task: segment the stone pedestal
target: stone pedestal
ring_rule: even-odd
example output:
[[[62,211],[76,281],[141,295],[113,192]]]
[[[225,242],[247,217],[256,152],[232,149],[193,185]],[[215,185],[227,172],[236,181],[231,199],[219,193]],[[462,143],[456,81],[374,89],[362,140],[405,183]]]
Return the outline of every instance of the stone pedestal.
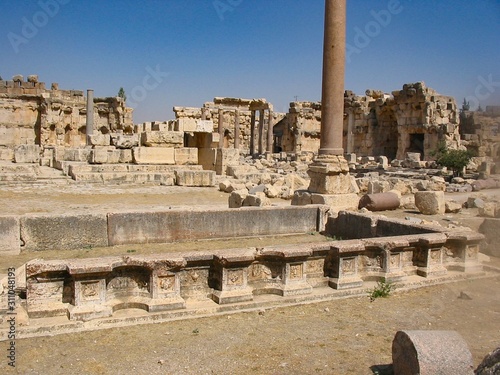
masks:
[[[357,209],[359,201],[358,197],[354,190],[349,172],[348,164],[344,157],[340,155],[320,155],[310,166],[307,172],[311,179],[308,190],[311,195],[312,204],[324,204],[329,205],[338,209]]]

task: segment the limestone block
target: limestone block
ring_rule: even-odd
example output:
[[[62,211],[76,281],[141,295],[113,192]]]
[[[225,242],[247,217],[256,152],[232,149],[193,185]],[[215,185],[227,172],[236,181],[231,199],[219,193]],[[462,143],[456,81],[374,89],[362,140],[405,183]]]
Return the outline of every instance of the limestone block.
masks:
[[[275,198],[279,196],[280,192],[280,191],[278,188],[268,184],[267,185],[266,183],[264,192],[265,192],[267,197],[270,198]]]
[[[81,215],[61,215],[57,216],[45,215],[37,215],[36,214],[23,216],[20,220],[20,226],[21,240],[24,244],[23,251],[30,251],[76,249],[87,247],[104,247],[108,246],[107,221],[105,214]]]
[[[462,207],[463,206],[459,203],[455,201],[451,200],[445,202],[445,212],[448,213],[457,213],[461,211]]]
[[[227,188],[224,192],[231,193],[234,191],[242,190],[247,188],[245,184],[241,182],[240,183],[232,182]]]
[[[101,148],[99,147],[91,150],[91,163],[94,164],[104,164],[108,163],[108,152],[107,148]]]
[[[231,182],[229,180],[225,180],[219,183],[219,191],[226,192],[227,192],[226,190],[231,186]]]
[[[311,198],[312,204],[318,204],[331,206],[334,210],[357,210],[359,203],[359,197],[355,194],[320,194],[312,193]]]
[[[119,163],[132,163],[133,160],[132,149],[120,149],[116,151],[119,151]]]
[[[242,205],[245,206],[251,206],[260,207],[269,206],[270,202],[263,192],[257,192],[254,194],[248,194],[244,200]]]
[[[420,162],[421,160],[420,161],[421,156],[420,153],[414,153],[408,152],[406,155],[406,160],[410,161],[411,162]]]
[[[496,217],[497,208],[497,204],[494,202],[485,202],[483,206],[479,208],[479,216],[492,218]]]
[[[202,171],[180,170],[175,170],[176,181],[176,185],[183,186],[209,187],[215,186],[215,171]]]
[[[197,121],[201,121],[194,118],[188,118],[184,117],[182,118],[178,118],[177,121],[177,128],[179,132],[192,132],[197,131]]]
[[[111,142],[111,138],[109,134],[94,134],[86,136],[90,145],[95,146],[109,146]]]
[[[296,206],[300,206],[312,204],[312,197],[310,192],[306,190],[299,190],[294,192],[294,195],[291,202],[291,205]]]
[[[5,255],[16,255],[20,253],[20,225],[19,218],[12,216],[0,216],[0,256]]]
[[[242,207],[246,197],[248,196],[248,192],[245,188],[241,190],[233,191],[229,197],[228,201],[229,205],[229,208],[238,208]]]
[[[426,215],[445,214],[445,205],[444,192],[440,191],[439,192],[429,191],[421,191],[415,193],[415,205],[422,214]]]
[[[148,131],[141,133],[141,145],[149,147],[183,147],[184,141],[184,133],[179,131]]]
[[[194,131],[195,132],[199,132],[212,133],[214,130],[214,124],[212,120],[196,120],[196,127]]]
[[[379,156],[378,158],[379,168],[386,170],[389,166],[388,158],[385,156]]]
[[[395,374],[402,375],[411,375],[415,374],[426,375],[434,375],[438,374],[447,375],[460,375],[474,374],[472,356],[464,339],[455,331],[398,331],[393,341],[392,348],[393,370]]]
[[[129,134],[113,133],[115,134],[111,134],[111,144],[115,146],[116,148],[121,149],[131,149],[135,147],[139,146],[139,134]]]
[[[20,145],[15,148],[14,153],[14,161],[17,163],[39,163],[40,157],[40,146],[36,145]]]
[[[133,162],[137,164],[166,164],[171,165],[175,164],[175,157],[174,148],[152,147],[137,147],[133,149]]]
[[[386,192],[390,190],[390,184],[388,181],[378,180],[379,181],[375,180],[376,181],[371,180],[368,184],[367,189],[368,194],[373,194],[382,193]]]
[[[198,163],[198,149],[196,148],[175,148],[174,150],[175,164],[178,165],[197,165]]]

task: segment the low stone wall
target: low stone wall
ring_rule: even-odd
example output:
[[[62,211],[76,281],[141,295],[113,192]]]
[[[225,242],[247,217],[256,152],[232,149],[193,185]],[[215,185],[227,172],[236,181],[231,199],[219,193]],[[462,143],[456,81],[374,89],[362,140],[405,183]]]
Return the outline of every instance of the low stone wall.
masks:
[[[404,282],[411,276],[411,283],[415,282],[415,274],[424,278],[446,275],[450,270],[477,272],[482,270],[477,255],[481,235],[459,236],[452,233],[425,233],[416,235],[374,238],[258,248],[235,249],[177,254],[137,255],[130,256],[46,261],[34,260],[26,264],[27,310],[30,318],[53,316],[66,316],[71,320],[88,320],[112,316],[114,311],[127,308],[139,308],[149,312],[186,310],[186,302],[214,300],[218,305],[252,302],[261,294],[272,294],[280,298],[313,295],[315,288],[323,290],[354,289],[362,287],[366,280],[378,280]],[[140,215],[133,218],[132,226],[138,224]],[[250,217],[244,214],[240,219]],[[124,220],[132,217],[122,216]]]
[[[19,216],[0,216],[0,256],[10,254],[18,254],[22,251],[32,251],[76,249],[111,246],[121,244],[159,243],[175,241],[286,234],[323,231],[326,218],[326,207],[317,205],[298,207],[247,207],[239,209],[211,209],[186,210],[178,209],[161,212],[127,212],[100,214],[70,215],[52,215],[30,214]]]

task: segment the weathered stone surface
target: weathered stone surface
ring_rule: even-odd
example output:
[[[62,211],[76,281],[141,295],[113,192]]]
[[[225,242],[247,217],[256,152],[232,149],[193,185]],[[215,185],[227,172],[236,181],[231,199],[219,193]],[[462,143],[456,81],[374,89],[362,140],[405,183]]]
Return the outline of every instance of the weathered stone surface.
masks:
[[[171,210],[165,212],[129,213],[116,213],[108,214],[108,221],[109,245],[139,243],[158,243],[189,239],[193,240],[205,238],[222,238],[259,235],[275,235],[289,233],[306,233],[317,230],[318,206],[288,207],[259,208],[257,207],[237,209],[213,210],[193,210],[189,211]]]
[[[94,134],[86,136],[88,137],[89,144],[93,146],[109,146],[111,143],[111,138],[109,134],[103,134],[97,133],[99,134]]]
[[[179,170],[175,170],[176,181],[176,185],[183,186],[187,186],[208,187],[215,186],[215,171],[195,171]]]
[[[479,233],[485,234],[485,240],[481,246],[481,251],[487,254],[495,256],[500,258],[500,246],[498,245],[500,242],[500,219],[486,218],[483,222],[479,228]]]
[[[28,215],[21,217],[20,221],[21,235],[21,240],[24,245],[22,250],[27,251],[54,250],[61,249],[74,249],[88,247],[99,247],[108,246],[107,221],[105,214],[95,214],[91,215],[64,215],[60,216],[40,215]]]
[[[175,148],[174,153],[175,164],[178,165],[197,165],[198,163],[198,149],[196,148]]]
[[[457,213],[461,211],[462,207],[463,206],[459,203],[455,201],[451,200],[445,202],[445,213]]]
[[[444,192],[440,191],[439,192],[429,191],[421,191],[415,193],[415,205],[420,212],[425,215],[430,215],[441,214],[445,213],[445,207]]]
[[[133,159],[134,163],[139,164],[175,164],[175,157],[174,148],[152,147],[137,147],[133,149]]]
[[[20,253],[20,223],[18,217],[10,216],[0,216],[0,255],[16,255]]]
[[[118,133],[115,133],[111,134],[111,144],[115,146],[116,148],[121,149],[131,149],[135,147],[139,146],[139,134],[128,134]]]
[[[228,200],[229,208],[239,208],[243,206],[243,203],[245,199],[248,195],[248,190],[246,189],[240,189],[242,190],[238,190],[232,191],[230,195]]]
[[[359,197],[355,194],[321,194],[311,193],[311,200],[312,204],[316,204],[327,205],[331,207],[336,210],[356,210],[358,206],[359,202]]]
[[[263,192],[257,192],[253,194],[248,194],[244,200],[242,205],[245,206],[251,206],[260,207],[269,206],[270,202]]]
[[[479,215],[483,217],[487,217],[492,218],[499,216],[497,214],[499,209],[499,205],[495,202],[486,202],[481,206],[483,207],[479,207]]]
[[[14,161],[17,163],[38,163],[40,159],[40,145],[20,145],[15,148],[14,153]]]
[[[455,331],[398,331],[393,341],[392,347],[393,369],[395,374],[402,375],[434,375],[438,374],[445,375],[474,375],[473,367],[472,356],[463,338]]]
[[[478,367],[475,371],[475,375],[496,375],[500,374],[500,346],[486,356]]]
[[[309,191],[305,190],[298,190],[297,192],[296,190],[292,199],[291,205],[298,206],[300,206],[312,204],[312,195]]]
[[[176,131],[146,131],[141,134],[141,145],[149,147],[182,147],[184,143],[184,132]]]

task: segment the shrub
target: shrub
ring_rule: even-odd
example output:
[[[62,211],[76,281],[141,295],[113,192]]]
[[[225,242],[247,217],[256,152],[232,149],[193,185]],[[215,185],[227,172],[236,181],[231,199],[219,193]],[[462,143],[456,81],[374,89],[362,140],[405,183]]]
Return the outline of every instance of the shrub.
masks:
[[[377,284],[369,294],[370,300],[372,301],[378,298],[382,297],[383,298],[388,297],[394,288],[394,286],[392,283],[383,281],[379,281]]]

